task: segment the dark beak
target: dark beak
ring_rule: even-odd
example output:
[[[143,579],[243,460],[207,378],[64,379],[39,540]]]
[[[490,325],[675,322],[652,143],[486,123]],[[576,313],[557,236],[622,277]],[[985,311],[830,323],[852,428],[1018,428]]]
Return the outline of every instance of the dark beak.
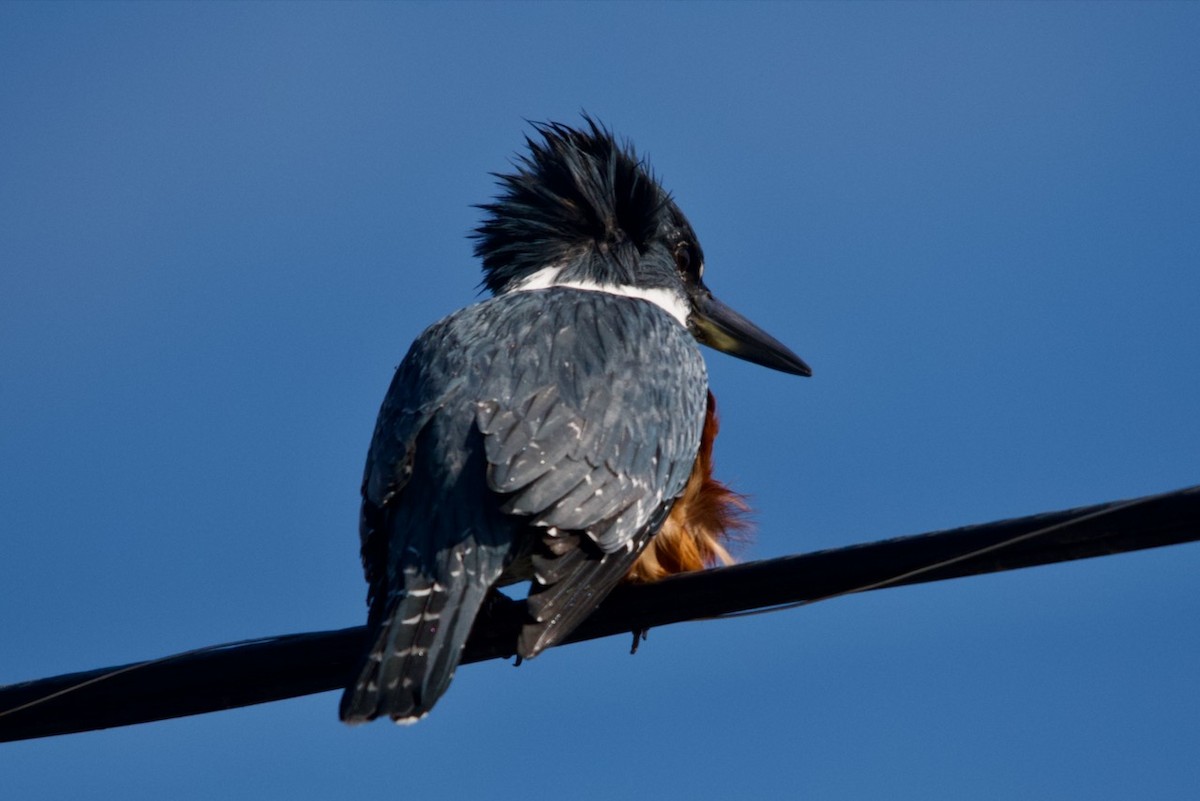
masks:
[[[812,370],[802,359],[773,337],[723,303],[712,296],[711,292],[701,284],[691,295],[693,311],[689,321],[689,328],[694,337],[701,343],[721,351],[769,368],[801,376],[811,376]]]

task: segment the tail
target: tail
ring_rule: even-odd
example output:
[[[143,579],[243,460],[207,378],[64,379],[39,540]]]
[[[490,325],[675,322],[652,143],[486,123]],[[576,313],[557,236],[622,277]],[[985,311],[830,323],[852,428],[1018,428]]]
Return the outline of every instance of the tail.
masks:
[[[370,646],[355,682],[344,691],[340,706],[340,719],[351,724],[366,722],[385,715],[398,723],[414,723],[426,715],[449,686],[476,615],[487,593],[487,584],[461,580],[448,587],[430,579],[409,576],[404,589],[390,598],[384,613],[374,628]]]

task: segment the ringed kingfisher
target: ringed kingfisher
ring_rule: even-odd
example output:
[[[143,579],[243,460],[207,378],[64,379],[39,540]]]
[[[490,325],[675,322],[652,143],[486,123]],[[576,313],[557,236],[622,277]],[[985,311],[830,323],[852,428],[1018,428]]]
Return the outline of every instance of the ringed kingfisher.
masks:
[[[397,369],[378,416],[362,482],[361,551],[369,592],[369,647],[340,704],[341,719],[354,724],[385,715],[401,723],[422,719],[448,688],[477,614],[498,586],[529,580],[528,613],[515,647],[520,658],[530,658],[567,637],[621,580],[644,581],[729,560],[721,541],[739,513],[740,497],[712,478],[711,450],[717,419],[698,342],[784,373],[808,376],[811,368],[788,348],[715,298],[704,283],[704,254],[688,220],[634,150],[587,116],[581,126],[541,123],[511,173],[496,175],[500,189],[473,236],[491,298],[452,314],[421,333]]]

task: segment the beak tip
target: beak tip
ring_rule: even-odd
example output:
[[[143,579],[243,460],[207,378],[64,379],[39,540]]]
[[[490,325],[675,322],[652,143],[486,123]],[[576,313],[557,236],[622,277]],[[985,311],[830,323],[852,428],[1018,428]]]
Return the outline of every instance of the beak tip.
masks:
[[[802,377],[811,377],[813,373],[811,367],[802,359],[795,357],[793,353],[794,360],[785,367],[780,368],[785,372]]]

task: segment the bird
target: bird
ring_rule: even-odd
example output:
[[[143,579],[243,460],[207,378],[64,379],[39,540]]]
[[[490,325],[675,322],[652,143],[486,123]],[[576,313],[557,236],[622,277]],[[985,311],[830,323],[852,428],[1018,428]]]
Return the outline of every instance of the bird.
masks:
[[[423,719],[446,692],[479,612],[500,586],[529,581],[526,615],[514,648],[526,660],[564,639],[622,581],[645,581],[727,560],[723,530],[736,525],[741,498],[712,477],[712,446],[718,426],[699,343],[784,373],[809,377],[811,368],[783,344],[715,298],[704,282],[704,254],[691,224],[632,145],[586,113],[581,124],[534,122],[511,172],[494,174],[499,190],[472,235],[490,297],[436,322],[417,338],[396,370],[380,409],[364,468],[360,522],[361,554],[368,587],[368,646],[339,706],[340,718],[351,725],[386,716],[401,724]]]

